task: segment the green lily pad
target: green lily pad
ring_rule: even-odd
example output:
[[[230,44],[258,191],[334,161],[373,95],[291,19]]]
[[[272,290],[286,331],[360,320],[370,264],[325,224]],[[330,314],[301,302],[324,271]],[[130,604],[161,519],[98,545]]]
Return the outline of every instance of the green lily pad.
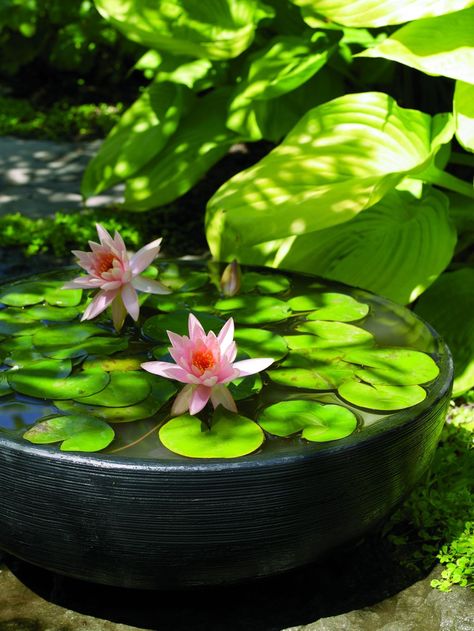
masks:
[[[245,399],[258,393],[262,389],[263,385],[262,380],[259,374],[255,374],[246,377],[242,377],[233,381],[233,382],[229,384],[229,389],[232,396],[236,401]]]
[[[274,332],[263,329],[253,328],[236,328],[234,338],[237,344],[238,350],[245,353],[251,358],[266,357],[270,357],[277,361],[286,355],[288,351],[287,345],[283,337]]]
[[[344,349],[347,351],[354,347],[367,346],[373,345],[375,340],[371,333],[357,326],[341,322],[316,321],[306,322],[297,326],[296,330],[306,333],[310,333],[318,338],[314,344],[320,348]]]
[[[5,340],[1,343],[2,351],[8,354],[15,353],[21,351],[31,351],[33,348],[32,339],[32,335],[26,335],[22,336],[16,336]]]
[[[7,379],[6,374],[5,372],[0,372],[0,397],[2,397],[12,393],[13,392]]]
[[[7,378],[12,388],[16,391],[26,395],[43,399],[69,399],[92,394],[104,389],[110,379],[108,373],[99,371],[83,372],[73,375],[69,375],[71,368],[71,360],[39,360],[17,370],[11,370],[7,372]]]
[[[142,331],[145,336],[153,340],[161,342],[169,342],[166,331],[169,330],[179,335],[188,335],[188,324],[189,312],[185,311],[177,311],[173,313],[159,314],[146,319]],[[224,324],[226,322],[218,317],[211,314],[203,313],[199,313],[199,320],[206,331],[212,330],[217,334]]]
[[[202,293],[196,293],[188,292],[186,293],[177,293],[165,295],[150,295],[146,301],[146,305],[163,312],[184,311],[182,310],[193,311],[209,311],[209,302]]]
[[[335,321],[342,322],[349,322],[360,319],[366,316],[369,311],[369,306],[356,300],[352,297],[346,294],[327,292],[321,292],[293,298],[288,302],[293,311],[313,311],[307,316],[307,320]]]
[[[5,336],[16,335],[21,336],[26,335],[30,335],[36,331],[41,329],[40,325],[29,316],[27,312],[21,309],[8,308],[0,310],[0,335],[7,335]]]
[[[339,395],[348,402],[360,407],[376,410],[388,411],[399,410],[414,406],[422,401],[426,398],[426,391],[421,387],[417,385],[403,386],[381,385],[372,385],[355,382],[348,382],[341,385],[338,390]]]
[[[215,308],[224,312],[231,312],[234,319],[237,323],[246,324],[260,324],[274,322],[278,322],[287,319],[291,313],[291,309],[286,302],[270,296],[259,296],[237,295],[237,296],[222,299],[216,302]]]
[[[80,415],[73,415],[69,416],[59,416],[42,420],[26,431],[23,437],[30,442],[37,444],[44,444],[62,442],[60,449],[64,451],[73,451],[94,452],[102,450],[111,443],[115,435],[113,429],[105,422],[92,416]]]
[[[436,378],[439,373],[439,368],[431,357],[424,353],[410,349],[400,348],[376,348],[372,349],[350,351],[345,358],[353,363],[361,365],[365,368],[357,370],[357,376],[364,381],[374,384],[397,385],[416,385],[426,383]]]
[[[164,446],[171,451],[180,455],[195,458],[233,458],[245,455],[253,452],[261,446],[264,440],[264,434],[261,428],[253,421],[245,417],[230,412],[219,406],[214,414],[210,429],[198,418],[188,415],[180,416],[169,421],[160,428],[159,437]]]
[[[76,307],[59,307],[48,305],[39,305],[37,306],[31,306],[27,311],[27,317],[33,320],[42,320],[54,322],[64,322],[74,320],[82,311]]]
[[[159,384],[157,383],[152,385],[152,393],[144,400],[134,405],[123,407],[109,407],[89,405],[73,401],[54,401],[54,405],[60,410],[73,413],[83,413],[90,414],[108,421],[112,423],[126,423],[149,418],[155,415],[163,406],[177,391],[177,387],[171,382],[162,378]]]
[[[76,344],[72,345],[68,345],[63,341],[63,345],[54,347],[38,345],[34,347],[45,356],[50,358],[61,359],[83,357],[87,355],[104,354],[110,354],[125,350],[128,345],[128,337],[98,337],[92,337]]]
[[[99,356],[97,357],[90,357],[85,360],[83,364],[83,370],[103,370],[107,372],[124,371],[136,371],[140,369],[142,362],[146,361],[146,356],[115,357]]]
[[[357,419],[353,412],[342,406],[333,404],[324,405],[313,401],[303,400],[292,400],[278,403],[267,407],[258,418],[258,422],[265,431],[278,436],[286,437],[301,431],[304,439],[314,442],[326,442],[341,439],[353,433],[357,426]]]
[[[58,281],[47,281],[45,284],[44,298],[49,305],[61,307],[74,307],[80,304],[82,297],[82,289],[63,289],[64,282]]]
[[[74,397],[74,399],[81,403],[109,407],[124,407],[133,405],[147,398],[151,391],[151,387],[145,374],[140,371],[129,371],[121,372],[115,371],[110,374],[110,380],[104,389],[97,393],[83,397]],[[94,370],[91,374],[95,374]]]
[[[38,304],[44,300],[45,287],[43,282],[28,281],[30,282],[20,282],[4,286],[0,290],[0,303],[15,307],[25,307],[23,306]]]
[[[255,290],[262,294],[271,294],[280,293],[289,289],[290,285],[290,282],[288,278],[282,275],[270,274],[264,274],[253,272],[248,272],[242,275],[240,293],[246,293]]]
[[[269,378],[275,383],[282,385],[304,389],[321,390],[333,390],[346,381],[354,377],[354,367],[347,363],[338,360],[326,361],[322,360],[320,361],[308,362],[307,366],[299,367],[284,367],[267,371]]]
[[[86,323],[55,325],[48,327],[44,327],[33,336],[33,344],[36,348],[44,350],[48,348],[56,349],[74,345],[82,342],[92,336],[105,333],[105,330],[94,324],[85,322]]]
[[[159,275],[159,280],[166,286],[170,288],[173,292],[178,291],[188,292],[202,287],[209,282],[209,277],[207,273],[195,270],[183,269],[179,265],[172,263],[167,263],[166,268],[162,269]]]
[[[4,363],[9,366],[20,368],[24,367],[37,360],[46,359],[44,355],[43,355],[37,351],[32,347],[24,349],[19,349],[11,352],[9,356],[4,359]]]

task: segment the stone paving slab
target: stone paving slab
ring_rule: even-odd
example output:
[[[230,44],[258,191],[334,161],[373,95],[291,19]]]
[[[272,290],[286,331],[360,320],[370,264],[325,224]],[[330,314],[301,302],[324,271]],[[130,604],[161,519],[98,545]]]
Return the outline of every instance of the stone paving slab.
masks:
[[[9,213],[19,212],[30,217],[52,216],[57,211],[74,211],[84,206],[80,191],[80,181],[87,163],[100,147],[101,141],[74,143],[59,143],[51,141],[21,139],[3,136],[0,140],[0,216]],[[90,198],[87,202],[87,207],[107,206],[123,201],[123,186],[117,186],[106,193]]]

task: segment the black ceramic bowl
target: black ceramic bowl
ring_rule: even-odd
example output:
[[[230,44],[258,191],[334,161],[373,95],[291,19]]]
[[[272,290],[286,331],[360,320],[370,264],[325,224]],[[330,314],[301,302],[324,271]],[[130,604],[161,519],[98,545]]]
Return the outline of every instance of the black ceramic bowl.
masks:
[[[233,583],[283,572],[313,561],[342,544],[356,540],[382,522],[421,478],[430,465],[446,414],[453,374],[452,360],[444,342],[430,329],[440,368],[439,376],[423,402],[404,411],[391,414],[342,440],[318,444],[301,444],[296,448],[274,452],[270,450],[231,460],[171,459],[143,459],[104,454],[88,455],[60,451],[54,447],[33,445],[21,439],[0,434],[0,548],[24,560],[62,574],[98,583],[135,588],[170,588]]]

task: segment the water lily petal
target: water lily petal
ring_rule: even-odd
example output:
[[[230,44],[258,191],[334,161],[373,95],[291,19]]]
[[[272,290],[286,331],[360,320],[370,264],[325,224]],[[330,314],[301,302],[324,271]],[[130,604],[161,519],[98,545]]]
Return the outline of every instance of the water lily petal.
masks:
[[[136,321],[138,320],[139,312],[139,305],[137,293],[135,289],[130,283],[123,285],[121,292],[122,299],[125,307],[130,316]]]
[[[158,254],[160,249],[160,245],[162,241],[162,237],[142,247],[138,252],[134,254],[130,260],[130,268],[134,276],[139,274],[147,268],[151,264]]]
[[[192,394],[190,402],[189,411],[190,415],[194,415],[201,411],[205,406],[209,400],[211,393],[211,388],[207,387],[203,385],[198,385],[194,390]]]
[[[97,223],[96,226],[101,245],[110,248],[114,248],[115,245],[113,240],[111,236],[107,230],[101,225]]]
[[[184,383],[188,383],[187,374],[184,369],[176,365],[168,362],[154,361],[146,362],[140,364],[142,368],[151,373],[167,378],[177,380]]]
[[[218,342],[220,346],[221,353],[224,355],[231,344],[233,340],[234,334],[234,322],[232,317],[227,320],[227,321],[222,328],[217,337]]]
[[[211,401],[215,409],[219,405],[221,405],[225,408],[233,412],[237,412],[237,408],[234,400],[230,392],[226,386],[219,384],[212,389],[211,397]]]
[[[241,376],[246,376],[251,375],[266,369],[274,362],[274,358],[258,358],[254,359],[243,360],[235,363],[234,362],[233,367],[238,370]]]
[[[170,289],[157,280],[148,279],[138,275],[133,278],[132,283],[137,290],[142,291],[148,293],[161,295],[168,294],[172,293]]]
[[[85,276],[81,277],[78,277],[64,284],[62,288],[65,289],[80,289],[78,288],[87,289],[92,289],[101,287],[102,283],[100,279],[94,278],[90,276]]]
[[[190,385],[186,385],[178,394],[175,400],[171,409],[171,416],[178,416],[186,412],[189,408],[191,399],[195,386]]]
[[[201,324],[197,318],[191,313],[189,314],[188,323],[189,336],[191,343],[199,339],[205,338],[206,336],[205,332]]]
[[[95,318],[99,314],[105,310],[112,302],[117,295],[117,291],[111,291],[109,292],[101,290],[94,298],[88,306],[85,311],[80,321],[82,321]]]

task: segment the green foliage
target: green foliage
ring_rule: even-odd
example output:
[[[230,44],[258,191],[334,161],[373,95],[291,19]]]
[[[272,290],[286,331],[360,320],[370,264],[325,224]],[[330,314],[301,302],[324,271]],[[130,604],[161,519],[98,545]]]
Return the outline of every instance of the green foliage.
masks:
[[[97,104],[71,105],[64,101],[54,104],[50,109],[36,109],[26,100],[2,96],[0,100],[0,136],[7,135],[13,135],[23,137],[54,140],[74,140],[95,137],[101,137],[109,132],[117,122],[123,109],[122,104],[112,106],[104,103]]]
[[[474,530],[473,526],[474,506],[473,482],[474,478],[474,409],[472,405],[463,405],[452,409],[442,433],[440,444],[436,453],[429,480],[417,487],[402,507],[392,518],[387,527],[389,539],[398,547],[401,560],[406,565],[411,565],[423,570],[429,569],[437,558],[444,567],[441,578],[432,581],[432,586],[443,591],[448,591],[455,585],[474,588]]]
[[[137,49],[118,34],[112,27],[102,20],[91,0],[4,0],[0,5],[0,56],[2,60],[0,75],[7,77],[13,77],[25,69],[34,67],[42,72],[46,69],[53,71],[69,72],[80,78],[94,73],[98,81],[115,82],[126,72]]]

